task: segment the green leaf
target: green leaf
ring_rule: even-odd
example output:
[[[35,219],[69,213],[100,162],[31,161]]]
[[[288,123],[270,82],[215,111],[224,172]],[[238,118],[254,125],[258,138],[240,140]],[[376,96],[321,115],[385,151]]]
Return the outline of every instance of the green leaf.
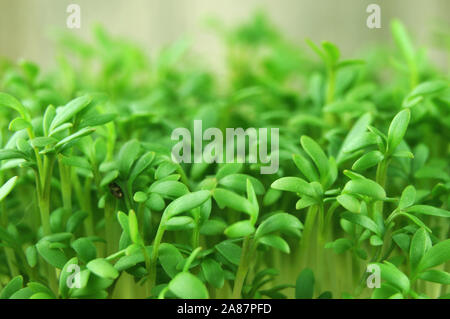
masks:
[[[414,204],[416,197],[416,190],[413,185],[409,185],[403,190],[399,203],[398,208],[400,209],[404,209]]]
[[[278,190],[287,191],[296,193],[309,196],[310,197],[316,197],[316,194],[312,186],[304,180],[300,178],[296,177],[282,177],[272,183],[271,187]]]
[[[426,252],[421,261],[418,267],[419,270],[424,270],[441,264],[450,260],[450,239],[448,239],[438,243],[432,247]]]
[[[46,293],[40,292],[38,293],[36,293],[31,296],[30,299],[37,299],[41,300],[46,299],[55,299],[54,297]]]
[[[297,201],[296,205],[296,209],[299,210],[306,208],[313,205],[318,204],[318,200],[314,198],[304,195],[303,195],[301,199]]]
[[[13,96],[6,93],[0,92],[0,107],[7,107],[16,110],[24,119],[29,120],[30,116],[28,110],[14,97]]]
[[[22,300],[29,299],[30,299],[33,294],[34,294],[31,288],[27,287],[20,289],[10,296],[9,299],[13,300],[14,299]]]
[[[348,156],[352,155],[350,154],[352,153],[378,143],[379,141],[379,137],[375,134],[371,132],[364,132],[359,135],[354,137],[354,139],[348,142],[342,150],[343,154]]]
[[[239,265],[241,256],[241,247],[235,244],[228,241],[224,241],[214,246],[216,247],[215,248],[223,257],[236,266]]]
[[[328,159],[322,149],[314,140],[307,136],[302,136],[300,140],[302,146],[306,153],[310,156],[317,168],[322,179],[326,178],[328,174],[328,163],[329,165]]]
[[[4,160],[15,159],[26,159],[26,154],[18,150],[12,149],[1,149],[0,152],[0,161]]]
[[[352,144],[357,138],[367,131],[367,128],[372,121],[372,117],[370,113],[366,113],[358,119],[354,125],[347,135],[344,140],[337,156],[336,160],[339,165],[348,158],[349,154],[346,154],[346,150],[354,148]]]
[[[63,232],[61,233],[57,233],[49,235],[46,236],[41,239],[41,241],[47,241],[51,243],[58,242],[62,242],[67,241],[72,238],[73,234],[67,232]]]
[[[431,80],[433,81],[429,81],[421,83],[415,87],[409,95],[411,97],[422,95],[429,95],[437,93],[449,88],[449,84],[448,81],[438,80]]]
[[[19,131],[28,128],[32,128],[32,126],[30,122],[22,118],[17,118],[10,122],[8,129],[11,131]]]
[[[231,174],[235,174],[239,172],[242,168],[244,166],[240,163],[226,163],[217,171],[216,175],[216,179],[219,180],[220,180],[226,176]]]
[[[401,233],[393,235],[393,239],[396,244],[405,252],[408,253],[410,249],[410,243],[411,241],[409,236],[405,234]]]
[[[194,218],[192,218],[188,216],[176,216],[171,218],[164,224],[167,230],[172,231],[185,230],[194,228],[195,223],[193,219]]]
[[[193,275],[188,272],[181,272],[171,280],[168,286],[171,292],[175,294],[178,297],[184,299],[205,299],[209,298],[209,294],[204,284],[197,277]]]
[[[102,178],[100,185],[102,187],[104,187],[109,184],[115,180],[116,180],[119,175],[119,171],[118,170],[114,170],[109,172]]]
[[[410,113],[409,109],[404,109],[397,114],[394,118],[391,123],[388,131],[387,152],[391,155],[400,143],[402,141],[407,129],[410,119]]]
[[[145,203],[147,201],[148,197],[146,193],[142,192],[136,192],[133,197],[133,200],[138,203]]]
[[[119,272],[107,261],[105,259],[99,258],[91,261],[87,264],[87,268],[93,273],[100,277],[113,280],[117,278],[119,276]]]
[[[51,123],[56,115],[56,110],[54,106],[53,105],[49,105],[46,109],[43,119],[43,124],[44,136],[48,136],[49,135],[50,127]]]
[[[10,178],[5,184],[0,187],[0,202],[11,192],[15,185],[18,179],[18,175],[14,177]]]
[[[298,299],[311,299],[313,298],[314,288],[315,283],[314,274],[312,270],[308,268],[304,268],[301,272],[298,277],[296,283],[295,294],[295,298]]]
[[[159,248],[159,252],[158,257],[162,267],[163,267],[164,271],[168,274],[170,278],[174,278],[179,271],[176,267],[183,262],[184,258],[180,252],[174,245],[166,243],[162,243]]]
[[[265,194],[263,198],[263,204],[264,206],[268,206],[272,205],[277,202],[277,200],[281,197],[282,193],[281,191],[271,188],[269,188]]]
[[[84,211],[78,211],[74,213],[68,218],[66,225],[66,231],[72,233],[74,233],[79,226],[80,226],[83,221],[88,215],[88,213]]]
[[[305,41],[318,56],[326,63],[328,62],[327,57],[323,51],[314,43],[309,39],[306,39]]]
[[[19,275],[10,280],[8,284],[3,288],[0,294],[0,299],[9,299],[12,295],[23,287],[23,277]]]
[[[431,233],[431,229],[424,224],[421,220],[413,215],[404,212],[400,212],[396,214],[399,216],[404,216],[411,220],[412,221],[417,225],[420,227],[424,228],[426,230],[430,233]]]
[[[197,207],[201,206],[204,202],[210,198],[211,194],[209,191],[203,190],[205,191],[199,191],[187,194],[182,196],[183,197],[178,198],[168,205],[164,212],[163,217],[168,219],[174,216],[190,210]]]
[[[450,285],[450,273],[444,271],[432,269],[424,272],[419,275],[419,278],[428,281],[438,283],[445,285]]]
[[[385,200],[386,196],[385,190],[377,183],[371,180],[367,179],[355,179],[347,182],[343,190],[353,194],[357,194],[370,197],[376,200]]]
[[[79,128],[90,127],[99,126],[103,125],[112,121],[116,118],[116,114],[94,114],[90,116],[83,118],[80,124]]]
[[[128,178],[130,170],[138,155],[141,147],[138,141],[134,140],[130,140],[121,147],[118,157],[118,165],[120,173],[123,177]]]
[[[55,299],[55,295],[54,294],[49,288],[42,284],[37,282],[30,282],[26,285],[36,294],[40,293],[44,294],[53,299]]]
[[[129,231],[130,237],[133,242],[134,243],[138,245],[143,245],[143,241],[141,236],[139,232],[138,221],[135,212],[132,210],[130,210],[128,216]]]
[[[353,223],[361,226],[373,232],[378,235],[380,235],[380,231],[376,223],[366,215],[352,213],[350,212],[345,212],[343,213],[342,213],[341,217]]]
[[[34,245],[32,246],[30,246],[27,248],[25,253],[27,261],[30,267],[34,268],[36,266],[37,262],[37,251]]]
[[[216,288],[218,289],[222,288],[225,282],[224,272],[221,267],[220,264],[213,259],[209,258],[207,258],[201,263],[201,267],[206,281]]]
[[[95,245],[94,245],[90,239],[86,238],[79,238],[71,243],[71,247],[76,251],[77,255],[80,259],[82,262],[87,263],[97,257],[97,253]]]
[[[43,148],[57,143],[58,141],[58,140],[52,137],[38,137],[31,140],[31,142],[32,146],[38,148]]]
[[[344,194],[337,196],[337,200],[343,207],[351,212],[355,213],[359,213],[361,208],[361,205],[359,201],[354,197],[348,194]]]
[[[157,181],[152,184],[149,189],[149,192],[154,193],[156,193],[165,197],[172,198],[177,198],[181,196],[185,195],[189,193],[189,190],[186,185],[182,183],[177,181],[164,180],[162,181]]]
[[[164,209],[165,205],[165,203],[163,199],[160,195],[155,193],[151,193],[146,203],[148,207],[152,210],[156,211],[160,211]]]
[[[247,237],[248,236],[254,233],[255,229],[252,223],[248,220],[244,220],[235,223],[231,225],[225,229],[225,235],[231,238]]]
[[[63,146],[72,142],[82,137],[89,135],[95,131],[95,129],[93,128],[83,128],[75,133],[68,136],[63,139],[56,144],[55,147],[63,147]]]
[[[220,184],[228,188],[230,188],[236,191],[243,192],[247,191],[246,190],[247,179],[249,179],[251,182],[255,190],[255,193],[259,195],[263,194],[265,190],[263,185],[260,181],[253,177],[245,174],[230,174],[226,176],[219,180],[219,184]]]
[[[211,236],[223,234],[224,231],[227,226],[228,225],[224,222],[220,220],[214,219],[210,219],[205,221],[203,225],[201,226],[200,231],[201,234],[207,236]]]
[[[249,214],[251,217],[257,213],[254,208],[254,207],[250,201],[244,197],[240,196],[233,192],[225,189],[220,188],[216,188],[214,191],[213,196],[219,207],[219,208],[223,209],[224,207],[228,207],[237,211],[243,212]]]
[[[276,232],[280,232],[288,235],[300,237],[301,234],[300,231],[303,227],[302,223],[294,216],[286,213],[278,213],[269,217],[264,221],[261,224],[257,229],[255,236],[255,240],[269,234]]]
[[[155,157],[155,153],[153,152],[147,152],[137,160],[136,164],[134,165],[130,174],[129,181],[133,181],[143,172],[151,165]]]
[[[284,239],[279,236],[275,235],[268,235],[264,236],[259,239],[259,243],[269,246],[273,247],[287,254],[291,253],[290,252],[290,248],[288,244]]]
[[[168,176],[178,169],[178,165],[172,162],[164,162],[160,165],[159,165],[155,173],[155,178],[158,180],[160,180]]]
[[[380,151],[375,150],[365,154],[361,157],[353,164],[352,169],[356,171],[363,171],[376,165],[383,160],[384,156],[383,155]]]
[[[381,273],[381,278],[385,280],[390,284],[397,288],[401,291],[405,293],[409,291],[410,287],[410,282],[407,276],[392,264],[386,261],[383,263],[375,263],[380,267]]]
[[[425,229],[421,228],[419,228],[414,235],[411,241],[410,249],[409,260],[412,271],[416,271],[415,270],[421,261],[428,247],[427,240],[429,240],[428,235]]]
[[[50,137],[51,137],[61,132],[71,128],[73,127],[73,124],[71,123],[65,123],[53,129],[48,135]]]
[[[338,47],[332,43],[327,41],[323,41],[325,42],[322,42],[322,47],[326,53],[331,64],[336,64],[339,59],[340,55],[340,53]]]
[[[383,245],[383,241],[380,237],[376,235],[372,235],[370,238],[370,244],[373,246],[381,246]]]
[[[68,260],[64,253],[61,250],[53,248],[50,247],[50,243],[49,241],[41,240],[36,245],[37,250],[43,259],[51,265],[57,268],[58,268],[62,269]]]
[[[441,217],[445,217],[449,218],[450,216],[450,211],[442,209],[427,205],[415,205],[407,208],[405,211],[424,215],[428,215]]]
[[[315,181],[319,181],[319,177],[317,171],[317,169],[313,166],[309,160],[302,156],[297,154],[293,154],[292,156],[294,162],[296,166],[301,172],[310,182]]]
[[[63,107],[57,109],[57,113],[52,122],[50,126],[50,133],[57,127],[62,124],[69,120],[86,107],[87,107],[92,100],[92,95],[84,95],[75,99],[74,99],[68,103]]]

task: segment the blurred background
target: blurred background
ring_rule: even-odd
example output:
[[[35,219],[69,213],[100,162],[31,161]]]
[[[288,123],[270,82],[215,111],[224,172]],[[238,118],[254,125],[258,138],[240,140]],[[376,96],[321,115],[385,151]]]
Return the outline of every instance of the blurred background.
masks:
[[[66,7],[73,2],[81,6],[81,28],[69,31],[89,39],[94,23],[101,23],[111,34],[125,37],[137,43],[150,54],[165,45],[186,35],[194,40],[193,50],[200,53],[213,65],[222,59],[220,43],[216,36],[205,27],[205,19],[214,17],[231,26],[247,21],[256,10],[264,11],[275,25],[293,42],[304,43],[304,38],[309,37],[315,41],[328,40],[334,42],[342,49],[344,56],[357,56],[356,51],[381,42],[391,43],[389,21],[395,17],[400,18],[405,24],[418,44],[430,46],[432,29],[437,25],[449,22],[450,1],[445,0],[271,0],[75,0],[0,0],[0,55],[14,60],[25,58],[39,63],[44,69],[53,65],[54,45],[51,35],[54,30],[69,30],[66,26]],[[367,14],[366,9],[370,3],[380,4],[382,25],[380,29],[369,29],[366,25]],[[429,54],[434,61],[445,64],[445,59],[438,50],[431,49]]]

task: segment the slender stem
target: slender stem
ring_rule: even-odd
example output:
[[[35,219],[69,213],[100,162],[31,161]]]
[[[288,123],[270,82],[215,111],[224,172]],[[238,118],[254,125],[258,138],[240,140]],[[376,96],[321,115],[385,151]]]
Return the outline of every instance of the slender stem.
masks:
[[[156,282],[156,267],[158,256],[159,248],[162,238],[164,234],[165,230],[164,224],[165,222],[164,218],[162,218],[155,237],[153,245],[153,249],[151,259],[149,277],[150,275],[149,284],[150,282],[149,287],[151,290],[154,286]]]
[[[71,175],[71,168],[65,165],[62,161],[62,155],[58,155],[58,164],[60,175],[61,185],[61,189],[64,211],[64,215],[66,219],[72,212],[72,198]]]
[[[50,204],[51,182],[52,174],[54,162],[54,158],[51,156],[45,156],[44,159],[44,179],[41,181],[43,184],[40,190],[38,198],[41,217],[41,224],[42,222],[44,236],[51,235],[50,220]]]
[[[314,205],[309,208],[306,217],[303,233],[300,245],[300,257],[301,269],[308,265],[307,254],[311,247],[311,242],[312,238],[311,238],[317,213],[318,205]]]
[[[104,210],[105,218],[105,226],[106,248],[106,255],[108,255],[112,254],[115,250],[114,243],[115,243],[114,232],[114,215],[116,207],[116,199],[109,195],[108,196],[105,201],[105,206]]]
[[[241,254],[240,261],[236,275],[236,276],[233,289],[232,296],[233,299],[238,299],[241,297],[242,287],[243,287],[248,270],[248,260],[250,241],[250,237],[246,237],[243,242],[243,245]]]
[[[150,274],[151,270],[151,260],[146,248],[144,244],[142,247],[142,249],[143,253],[145,262],[145,266],[148,274]],[[151,295],[151,291],[153,287],[150,281],[151,280],[147,280],[147,293],[149,297]]]

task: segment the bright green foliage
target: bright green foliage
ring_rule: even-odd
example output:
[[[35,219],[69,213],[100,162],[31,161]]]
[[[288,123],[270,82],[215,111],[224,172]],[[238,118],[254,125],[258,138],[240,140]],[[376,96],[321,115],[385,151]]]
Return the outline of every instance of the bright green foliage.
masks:
[[[450,275],[450,146],[450,93],[448,72],[431,63],[423,49],[417,48],[403,23],[396,20],[391,23],[393,46],[376,48],[362,60],[344,58],[337,45],[326,41],[318,45],[309,40],[299,46],[288,41],[259,13],[249,23],[233,28],[214,24],[226,47],[226,73],[216,73],[202,64],[202,59],[193,55],[186,39],[173,43],[149,59],[136,45],[113,37],[96,27],[92,44],[68,34],[60,36],[56,71],[45,73],[30,61],[0,63],[0,288],[0,298],[322,298],[449,298]],[[202,120],[203,129],[212,128],[279,128],[279,154],[279,170],[273,175],[260,175],[261,163],[174,163],[171,158],[173,128],[193,128],[193,120]],[[380,267],[380,288],[367,288],[368,265]]]

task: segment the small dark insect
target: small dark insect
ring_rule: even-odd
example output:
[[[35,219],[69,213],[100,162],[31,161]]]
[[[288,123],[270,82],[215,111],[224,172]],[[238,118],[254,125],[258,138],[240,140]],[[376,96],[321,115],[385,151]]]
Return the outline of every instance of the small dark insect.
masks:
[[[117,198],[123,198],[123,192],[119,185],[117,183],[113,182],[109,184],[109,188],[112,195],[113,195]]]

